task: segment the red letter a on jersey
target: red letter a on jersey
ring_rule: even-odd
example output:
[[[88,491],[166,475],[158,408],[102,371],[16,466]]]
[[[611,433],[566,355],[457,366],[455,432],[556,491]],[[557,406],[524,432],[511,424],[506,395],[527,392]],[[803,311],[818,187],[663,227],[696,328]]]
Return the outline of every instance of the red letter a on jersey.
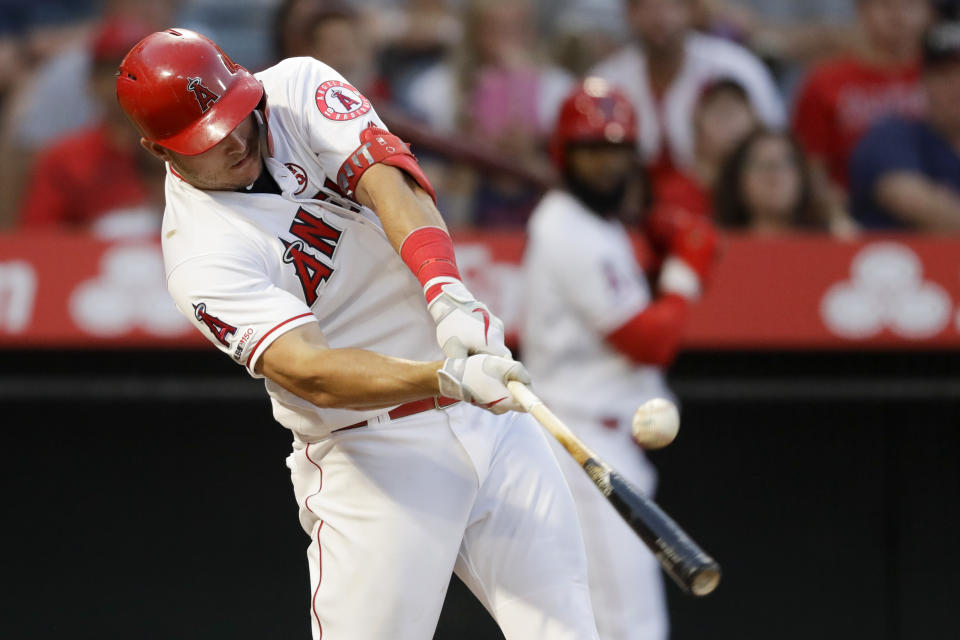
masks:
[[[297,212],[290,229],[291,233],[302,240],[310,247],[328,257],[332,257],[342,232],[330,225],[321,218],[313,216],[301,207]]]
[[[282,240],[286,250],[283,257],[284,262],[294,264],[296,274],[301,285],[307,305],[311,307],[318,297],[318,288],[332,275],[333,269],[321,262],[314,256],[304,251],[304,246],[301,240],[290,242]]]
[[[196,318],[205,324],[210,331],[219,342],[225,346],[230,346],[227,337],[237,331],[236,327],[228,324],[216,317],[206,312],[206,304],[202,302],[193,305]]]

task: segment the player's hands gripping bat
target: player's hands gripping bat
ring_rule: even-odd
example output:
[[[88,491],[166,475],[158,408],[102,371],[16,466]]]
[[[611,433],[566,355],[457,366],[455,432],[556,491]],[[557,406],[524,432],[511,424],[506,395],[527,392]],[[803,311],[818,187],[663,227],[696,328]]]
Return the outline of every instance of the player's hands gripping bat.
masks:
[[[463,358],[448,358],[438,373],[440,392],[442,396],[460,399],[500,415],[508,411],[525,411],[514,398],[506,385],[510,381],[526,384],[530,383],[530,376],[522,364],[511,359],[485,354],[481,354]]]
[[[525,384],[512,380],[507,385],[514,398],[544,426],[578,462],[600,490],[658,559],[664,570],[681,589],[696,596],[708,595],[717,587],[721,576],[719,565],[696,544],[657,504],[634,487],[587,448],[560,419],[555,416]]]

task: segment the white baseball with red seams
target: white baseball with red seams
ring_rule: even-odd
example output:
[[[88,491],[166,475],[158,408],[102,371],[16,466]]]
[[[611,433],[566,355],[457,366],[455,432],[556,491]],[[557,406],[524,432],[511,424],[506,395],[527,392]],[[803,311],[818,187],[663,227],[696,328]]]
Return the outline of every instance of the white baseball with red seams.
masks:
[[[384,638],[426,640],[432,636],[451,572],[456,572],[486,606],[510,640],[597,638],[588,594],[582,542],[572,500],[538,426],[524,414],[496,416],[464,402],[391,419],[386,408],[366,411],[320,408],[265,379],[275,418],[293,433],[293,452],[288,459],[302,526],[310,536],[311,614],[313,638],[358,640]],[[169,289],[179,309],[215,346],[254,375],[256,362],[279,335],[308,323],[319,323],[330,348],[351,347],[418,361],[443,360],[420,283],[392,248],[375,213],[324,188],[358,146],[360,132],[369,125],[383,126],[374,110],[352,93],[343,93],[354,117],[335,121],[319,109],[318,88],[326,86],[322,96],[353,89],[331,68],[310,58],[295,58],[256,74],[267,94],[270,153],[264,163],[283,194],[197,190],[168,170],[162,240]],[[203,304],[202,319],[194,310]]]
[[[677,436],[680,424],[679,413],[675,404],[666,398],[654,398],[643,403],[634,414],[632,421],[632,432],[634,440],[645,449],[657,449],[669,445]]]

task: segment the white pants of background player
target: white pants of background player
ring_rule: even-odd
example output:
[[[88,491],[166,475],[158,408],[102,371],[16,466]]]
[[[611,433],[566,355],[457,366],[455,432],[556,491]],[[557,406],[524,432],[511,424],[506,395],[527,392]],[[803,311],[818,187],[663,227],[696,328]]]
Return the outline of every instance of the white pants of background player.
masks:
[[[554,450],[575,499],[587,552],[589,584],[597,626],[601,640],[664,640],[668,635],[668,620],[661,568],[654,556],[604,497],[578,464],[554,441]],[[657,481],[655,470],[632,439],[630,425],[621,423],[615,428],[603,425],[600,420],[566,416],[558,412],[559,416],[603,459],[647,495],[652,497]]]
[[[494,415],[463,403],[439,410],[430,410],[403,418],[371,420],[368,426],[340,432],[308,446],[298,442],[288,459],[303,528],[313,539],[308,550],[311,588],[311,618],[314,640],[429,640],[433,636],[452,570],[459,576],[492,615],[508,640],[588,640],[597,638],[586,579],[586,562],[573,501],[539,426],[527,414]]]

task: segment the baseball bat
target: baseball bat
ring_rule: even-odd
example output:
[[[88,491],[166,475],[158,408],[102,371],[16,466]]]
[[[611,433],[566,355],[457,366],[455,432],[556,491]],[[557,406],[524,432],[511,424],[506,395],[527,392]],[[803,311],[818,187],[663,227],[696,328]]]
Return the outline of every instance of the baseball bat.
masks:
[[[507,386],[516,401],[538,421],[573,457],[603,494],[656,557],[667,574],[684,592],[697,596],[703,596],[712,592],[719,584],[721,573],[719,564],[699,547],[681,527],[652,500],[641,492],[595,454],[525,385],[517,381],[510,381]]]

